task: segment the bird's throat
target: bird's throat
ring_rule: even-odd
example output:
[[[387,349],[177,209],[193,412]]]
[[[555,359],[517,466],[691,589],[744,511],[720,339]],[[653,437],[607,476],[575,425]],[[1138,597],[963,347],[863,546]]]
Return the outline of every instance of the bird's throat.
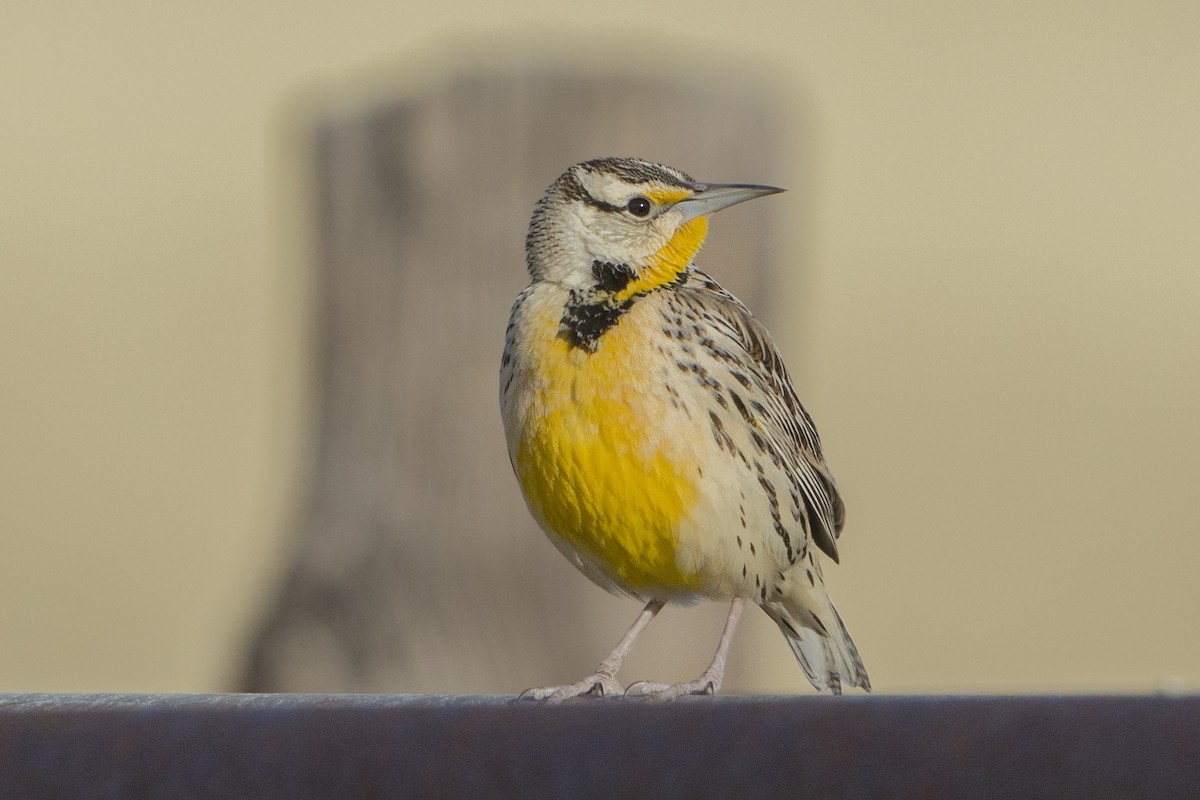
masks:
[[[674,282],[685,272],[705,240],[708,226],[707,217],[700,216],[681,225],[669,242],[654,254],[650,259],[648,265],[637,273],[636,277],[614,296],[617,301],[624,301],[638,294],[645,293]]]
[[[619,322],[621,318],[631,307],[637,296],[677,282],[686,271],[703,243],[707,230],[707,218],[699,217],[682,225],[669,242],[652,256],[647,267],[632,271],[628,265],[597,261],[593,262],[593,274],[597,280],[596,289],[589,291],[572,291],[560,322],[558,337],[574,348],[595,352],[602,336]]]

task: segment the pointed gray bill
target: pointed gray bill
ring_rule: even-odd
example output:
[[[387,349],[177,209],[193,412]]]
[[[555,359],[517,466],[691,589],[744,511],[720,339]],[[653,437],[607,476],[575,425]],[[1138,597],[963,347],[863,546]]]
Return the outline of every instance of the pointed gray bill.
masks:
[[[728,184],[694,184],[697,193],[675,204],[675,208],[683,213],[682,223],[703,215],[707,215],[739,203],[759,197],[784,191],[782,188],[760,185]]]

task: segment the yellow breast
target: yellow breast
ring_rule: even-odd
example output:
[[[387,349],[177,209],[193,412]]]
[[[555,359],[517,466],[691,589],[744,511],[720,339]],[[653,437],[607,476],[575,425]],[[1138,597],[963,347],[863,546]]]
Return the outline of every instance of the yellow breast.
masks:
[[[669,411],[668,393],[650,368],[646,354],[655,352],[636,308],[603,336],[595,352],[574,348],[556,336],[558,320],[551,312],[531,322],[533,377],[525,389],[531,394],[514,456],[517,475],[530,506],[545,528],[590,561],[599,563],[610,581],[632,592],[660,590],[690,591],[702,585],[699,576],[682,572],[676,561],[678,524],[695,502],[697,490],[679,448],[663,418]]]

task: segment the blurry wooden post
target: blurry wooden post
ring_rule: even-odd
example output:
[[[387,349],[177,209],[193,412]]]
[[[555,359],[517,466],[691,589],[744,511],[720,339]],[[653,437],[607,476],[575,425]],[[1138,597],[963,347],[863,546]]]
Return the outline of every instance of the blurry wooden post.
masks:
[[[534,684],[572,679],[591,669],[636,612],[634,602],[596,609],[596,590],[547,543],[524,507],[508,463],[498,412],[498,369],[505,325],[513,297],[527,283],[522,242],[535,199],[569,164],[600,155],[635,155],[669,163],[707,181],[769,182],[778,179],[776,130],[762,87],[531,72],[457,77],[424,94],[325,119],[317,132],[319,259],[318,264],[317,443],[311,493],[300,515],[285,578],[251,642],[240,689],[254,691],[513,692]],[[762,297],[771,236],[768,214],[742,214],[707,245],[699,261],[754,307]],[[715,631],[703,630],[705,651],[715,642]]]

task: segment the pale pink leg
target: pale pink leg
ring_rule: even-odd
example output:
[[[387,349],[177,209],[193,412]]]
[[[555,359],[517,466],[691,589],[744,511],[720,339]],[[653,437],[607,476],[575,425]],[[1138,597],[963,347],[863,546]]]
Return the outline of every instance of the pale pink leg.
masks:
[[[738,624],[744,604],[744,599],[739,597],[732,601],[723,632],[712,662],[699,678],[692,681],[670,685],[643,682],[639,682],[629,687],[628,694],[653,697],[655,699],[672,699],[680,696],[702,694],[716,694],[721,687],[729,648]]]
[[[665,604],[661,601],[653,600],[648,603],[640,613],[628,631],[612,651],[601,663],[594,673],[580,681],[570,685],[530,689],[521,694],[521,699],[543,700],[548,703],[554,704],[579,695],[619,696],[624,693],[624,689],[616,679],[616,675],[638,636]]]

